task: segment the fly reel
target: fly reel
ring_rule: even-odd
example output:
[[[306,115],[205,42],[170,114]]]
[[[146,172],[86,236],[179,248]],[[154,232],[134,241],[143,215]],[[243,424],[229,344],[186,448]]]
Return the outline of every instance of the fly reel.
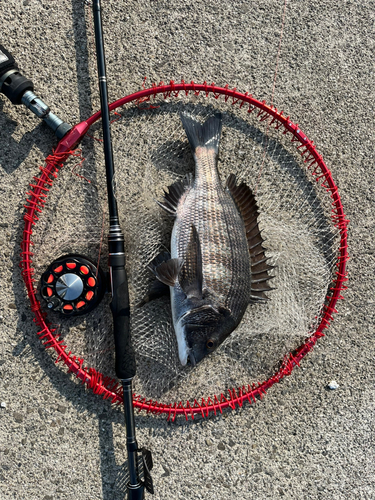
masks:
[[[106,290],[106,282],[104,272],[87,258],[78,254],[71,254],[61,257],[53,262],[44,273],[41,279],[40,294],[45,301],[48,309],[59,312],[67,316],[74,316],[86,314],[92,310],[99,304],[103,297]]]

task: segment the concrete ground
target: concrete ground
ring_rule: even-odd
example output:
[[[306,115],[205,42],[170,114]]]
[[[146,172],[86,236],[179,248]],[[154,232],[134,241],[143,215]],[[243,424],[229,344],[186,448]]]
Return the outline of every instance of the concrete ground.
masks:
[[[375,6],[373,0],[312,0],[308,2],[287,0],[273,103],[302,127],[314,141],[337,182],[349,223],[349,287],[327,334],[292,375],[270,390],[263,402],[209,419],[187,423],[182,419],[169,424],[164,417],[136,415],[138,442],[153,450],[155,499],[360,499],[375,499],[374,412],[374,340],[375,300],[372,282],[374,274],[374,74]],[[51,360],[35,336],[37,331],[27,302],[18,264],[24,195],[43,158],[50,153],[56,142],[49,130],[21,107],[14,108],[2,95],[0,99],[0,260],[1,264],[0,313],[0,477],[1,499],[55,500],[124,499],[123,468],[125,453],[122,412],[70,380]],[[110,100],[140,89],[144,75],[151,81],[205,80],[251,92],[257,99],[271,102],[284,6],[282,0],[206,2],[102,0]],[[15,56],[23,73],[33,80],[38,93],[59,116],[75,124],[99,108],[90,1],[8,0],[0,3],[0,40]],[[328,391],[327,384],[334,379],[340,388]]]

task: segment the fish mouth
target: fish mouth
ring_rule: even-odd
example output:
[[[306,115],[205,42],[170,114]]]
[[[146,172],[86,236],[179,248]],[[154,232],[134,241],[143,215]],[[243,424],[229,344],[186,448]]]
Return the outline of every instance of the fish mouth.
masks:
[[[197,363],[194,355],[192,351],[190,351],[187,358],[187,361],[191,363],[189,364],[193,367],[195,367]]]
[[[220,307],[216,307],[211,304],[203,304],[187,311],[181,316],[175,326],[175,330],[178,342],[179,358],[182,366],[189,365],[194,368],[206,355],[206,341],[201,338],[212,334],[218,329],[225,315],[221,313]]]
[[[184,329],[181,324],[181,321],[178,321],[177,325],[175,326],[175,330],[177,338],[178,348],[178,353],[180,361],[182,366],[186,365],[188,361],[188,357],[190,353],[190,350],[187,344]]]
[[[176,330],[178,345],[179,358],[182,366],[187,366],[185,365],[190,364],[191,368],[196,366],[197,362],[196,358],[194,354],[193,349],[189,348],[186,338],[185,330],[180,321],[176,326]]]
[[[180,361],[182,365],[183,366],[190,365],[191,367],[195,367],[197,363],[196,358],[192,350],[188,350],[186,353],[186,351],[182,351],[179,356],[180,357]]]

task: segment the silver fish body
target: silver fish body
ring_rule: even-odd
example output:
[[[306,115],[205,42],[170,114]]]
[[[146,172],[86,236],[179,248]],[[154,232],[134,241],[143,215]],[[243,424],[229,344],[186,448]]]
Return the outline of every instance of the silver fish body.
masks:
[[[163,258],[151,268],[158,279],[170,287],[170,292],[173,323],[177,339],[180,360],[183,366],[189,360],[193,366],[220,345],[237,326],[241,320],[250,301],[267,299],[264,292],[270,289],[266,283],[269,267],[265,262],[264,250],[257,223],[257,209],[254,198],[246,184],[236,186],[234,176],[229,177],[226,187],[222,186],[217,167],[218,152],[221,128],[221,114],[210,117],[203,125],[187,115],[180,115],[195,158],[195,180],[190,177],[171,186],[160,205],[175,217],[171,240],[171,257]],[[255,265],[259,280],[253,279]],[[259,284],[252,287],[253,280]],[[249,234],[254,237],[249,242]],[[254,251],[250,250],[251,243]],[[255,257],[251,259],[252,252]]]

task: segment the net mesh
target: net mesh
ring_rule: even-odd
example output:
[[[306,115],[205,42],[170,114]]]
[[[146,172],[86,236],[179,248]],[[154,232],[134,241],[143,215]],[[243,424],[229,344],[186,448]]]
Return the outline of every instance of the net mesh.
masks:
[[[203,398],[270,377],[278,367],[285,354],[298,347],[316,328],[321,317],[326,296],[333,280],[341,234],[331,218],[332,200],[311,175],[304,160],[290,137],[270,124],[270,118],[260,121],[257,113],[248,113],[248,107],[234,107],[224,100],[182,94],[166,99],[161,93],[149,102],[131,102],[113,113],[112,135],[116,175],[114,181],[122,228],[125,235],[131,311],[132,334],[137,356],[137,374],[134,384],[136,392],[147,398],[158,399],[166,403]],[[153,278],[145,266],[162,250],[169,249],[173,219],[162,212],[154,201],[162,197],[163,189],[194,170],[194,161],[178,115],[183,110],[195,115],[202,121],[219,109],[224,116],[218,167],[223,184],[231,172],[255,191],[260,214],[259,223],[266,241],[267,255],[275,269],[274,290],[268,293],[270,302],[249,306],[239,326],[217,350],[194,368],[180,366],[171,318],[169,298],[161,298],[140,308],[136,308]],[[96,123],[80,145],[81,150],[61,170],[49,194],[47,203],[33,232],[35,277],[37,281],[53,259],[68,253],[79,253],[87,256],[106,269],[107,259],[106,235],[108,227],[105,172],[100,130],[101,124]],[[114,377],[114,347],[111,328],[110,299],[108,295],[97,308],[87,316],[66,319],[49,312],[47,316],[69,348],[76,356],[84,358],[86,364],[109,376]]]

